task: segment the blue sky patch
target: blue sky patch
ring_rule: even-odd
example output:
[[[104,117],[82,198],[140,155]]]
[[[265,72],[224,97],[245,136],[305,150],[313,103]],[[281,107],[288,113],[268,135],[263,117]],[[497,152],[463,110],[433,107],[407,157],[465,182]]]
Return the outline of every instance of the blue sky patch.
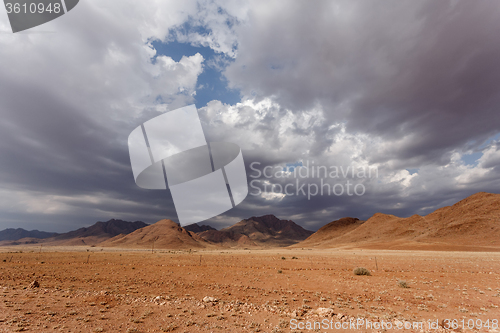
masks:
[[[175,41],[164,43],[160,41],[154,41],[150,44],[157,50],[157,55],[163,55],[171,57],[176,62],[180,61],[183,56],[191,56],[199,53],[204,57],[203,68],[203,72],[199,75],[197,85],[195,100],[196,107],[199,108],[206,106],[209,101],[218,100],[226,104],[233,105],[241,101],[240,91],[236,89],[229,89],[225,78],[222,73],[225,67],[232,59],[220,53],[217,53],[209,47],[201,46],[194,46],[189,43],[182,43]]]
[[[479,149],[483,149],[490,145],[490,144],[494,142],[498,142],[500,139],[500,133],[497,133],[497,134],[491,137],[484,142],[479,148]]]
[[[288,171],[293,172],[296,167],[303,166],[303,165],[302,161],[299,161],[291,163],[286,163],[286,165],[283,169],[284,172]]]
[[[411,169],[406,169],[410,174],[411,175],[415,174],[416,172],[418,175],[419,168],[409,168]]]
[[[465,165],[469,165],[473,166],[477,165],[479,158],[481,158],[483,154],[482,152],[473,152],[475,153],[467,154],[463,155],[461,159],[464,163]]]

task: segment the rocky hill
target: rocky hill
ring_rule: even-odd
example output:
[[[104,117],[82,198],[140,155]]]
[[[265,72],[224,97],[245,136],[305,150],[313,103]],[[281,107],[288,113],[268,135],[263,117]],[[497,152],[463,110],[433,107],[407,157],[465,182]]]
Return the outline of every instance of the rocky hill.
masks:
[[[182,227],[188,231],[195,232],[193,233],[198,233],[209,230],[216,230],[216,229],[208,225],[201,225],[201,226],[196,223],[186,226]]]
[[[186,230],[171,220],[167,219],[164,219],[126,235],[119,235],[104,242],[98,245],[105,247],[138,248],[177,249],[190,249],[211,247],[209,244],[195,233]]]
[[[473,250],[492,250],[500,248],[500,194],[496,194],[480,192],[460,201],[453,205],[441,208],[425,216],[415,215],[405,218],[380,213],[376,213],[364,223],[357,225],[354,229],[344,228],[322,228],[317,232],[318,236],[312,236],[307,240],[294,247],[310,247],[327,248],[341,246],[350,246],[376,248],[399,249]]]
[[[240,247],[257,246],[261,247],[284,246],[288,246],[301,241],[313,234],[313,232],[305,229],[290,220],[282,220],[273,215],[267,215],[259,217],[252,217],[241,221],[229,227],[219,230],[211,230],[198,233],[201,237],[210,242],[232,247]]]

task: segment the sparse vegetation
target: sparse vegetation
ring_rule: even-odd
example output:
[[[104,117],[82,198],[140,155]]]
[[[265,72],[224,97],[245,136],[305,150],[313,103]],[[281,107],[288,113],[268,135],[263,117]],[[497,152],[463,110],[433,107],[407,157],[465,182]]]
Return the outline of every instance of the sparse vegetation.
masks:
[[[398,286],[402,288],[409,288],[409,287],[406,281],[404,280],[398,280]]]
[[[356,267],[358,268],[354,269],[354,274],[357,275],[362,275],[371,276],[371,274],[369,270],[363,267]]]
[[[287,260],[286,259],[284,256],[280,258],[283,260]]]
[[[224,332],[228,331],[263,332],[293,332],[294,326],[281,327],[280,319],[299,318],[331,318],[335,321],[364,316],[368,318],[398,315],[401,320],[415,315],[420,320],[443,311],[462,316],[479,317],[498,310],[500,304],[488,303],[500,299],[500,287],[492,284],[491,275],[499,270],[499,263],[486,254],[476,254],[476,261],[464,261],[461,253],[456,260],[451,255],[435,259],[431,254],[420,252],[409,260],[406,253],[392,258],[393,262],[386,261],[386,266],[372,277],[354,276],[353,269],[359,266],[370,267],[371,252],[353,260],[352,251],[338,252],[338,261],[325,270],[319,265],[329,260],[321,250],[297,261],[285,256],[288,263],[279,264],[280,254],[261,253],[257,256],[235,253],[220,258],[218,253],[204,253],[209,269],[197,268],[199,259],[184,253],[164,256],[163,268],[158,269],[158,259],[142,253],[111,253],[95,257],[91,265],[85,265],[88,253],[60,253],[28,254],[19,255],[11,264],[0,265],[5,273],[1,275],[0,302],[3,307],[0,316],[0,330],[31,330],[37,325],[42,331],[49,330],[67,331],[69,327],[81,326],[91,333],[100,326],[105,332],[144,332],[155,330],[161,332]],[[219,276],[205,285],[192,282],[211,277],[211,263],[216,265]],[[43,286],[37,289],[23,288],[35,279]],[[443,266],[447,270],[460,273],[447,275],[442,272]],[[67,263],[74,265],[77,270],[67,270]],[[468,296],[470,306],[461,303]],[[337,287],[351,282],[350,288]],[[464,285],[464,280],[471,280],[478,279]],[[45,266],[37,265],[43,258]],[[271,280],[273,284],[264,284],[265,280]],[[155,279],[160,271],[162,279]],[[425,276],[417,274],[426,270]]]

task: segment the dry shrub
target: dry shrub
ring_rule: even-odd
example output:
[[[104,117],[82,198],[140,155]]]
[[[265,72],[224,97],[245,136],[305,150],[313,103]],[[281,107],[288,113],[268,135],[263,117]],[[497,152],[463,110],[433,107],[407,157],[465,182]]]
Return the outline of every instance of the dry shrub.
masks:
[[[406,281],[404,280],[398,280],[398,286],[402,288],[409,288],[409,287]]]
[[[371,274],[369,270],[363,267],[356,267],[358,268],[354,269],[354,274],[357,275],[362,275],[371,276]]]

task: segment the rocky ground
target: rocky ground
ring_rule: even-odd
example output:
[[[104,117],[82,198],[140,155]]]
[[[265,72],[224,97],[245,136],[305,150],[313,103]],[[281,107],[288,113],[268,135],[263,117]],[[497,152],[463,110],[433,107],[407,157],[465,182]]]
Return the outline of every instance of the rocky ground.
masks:
[[[304,250],[298,249],[207,251],[121,251],[96,248],[48,248],[42,249],[12,248],[0,253],[0,332],[36,331],[65,332],[346,332],[398,331],[407,332],[465,332],[469,331],[500,332],[500,253],[388,251],[374,250]],[[353,269],[364,266],[372,275],[354,275]]]

